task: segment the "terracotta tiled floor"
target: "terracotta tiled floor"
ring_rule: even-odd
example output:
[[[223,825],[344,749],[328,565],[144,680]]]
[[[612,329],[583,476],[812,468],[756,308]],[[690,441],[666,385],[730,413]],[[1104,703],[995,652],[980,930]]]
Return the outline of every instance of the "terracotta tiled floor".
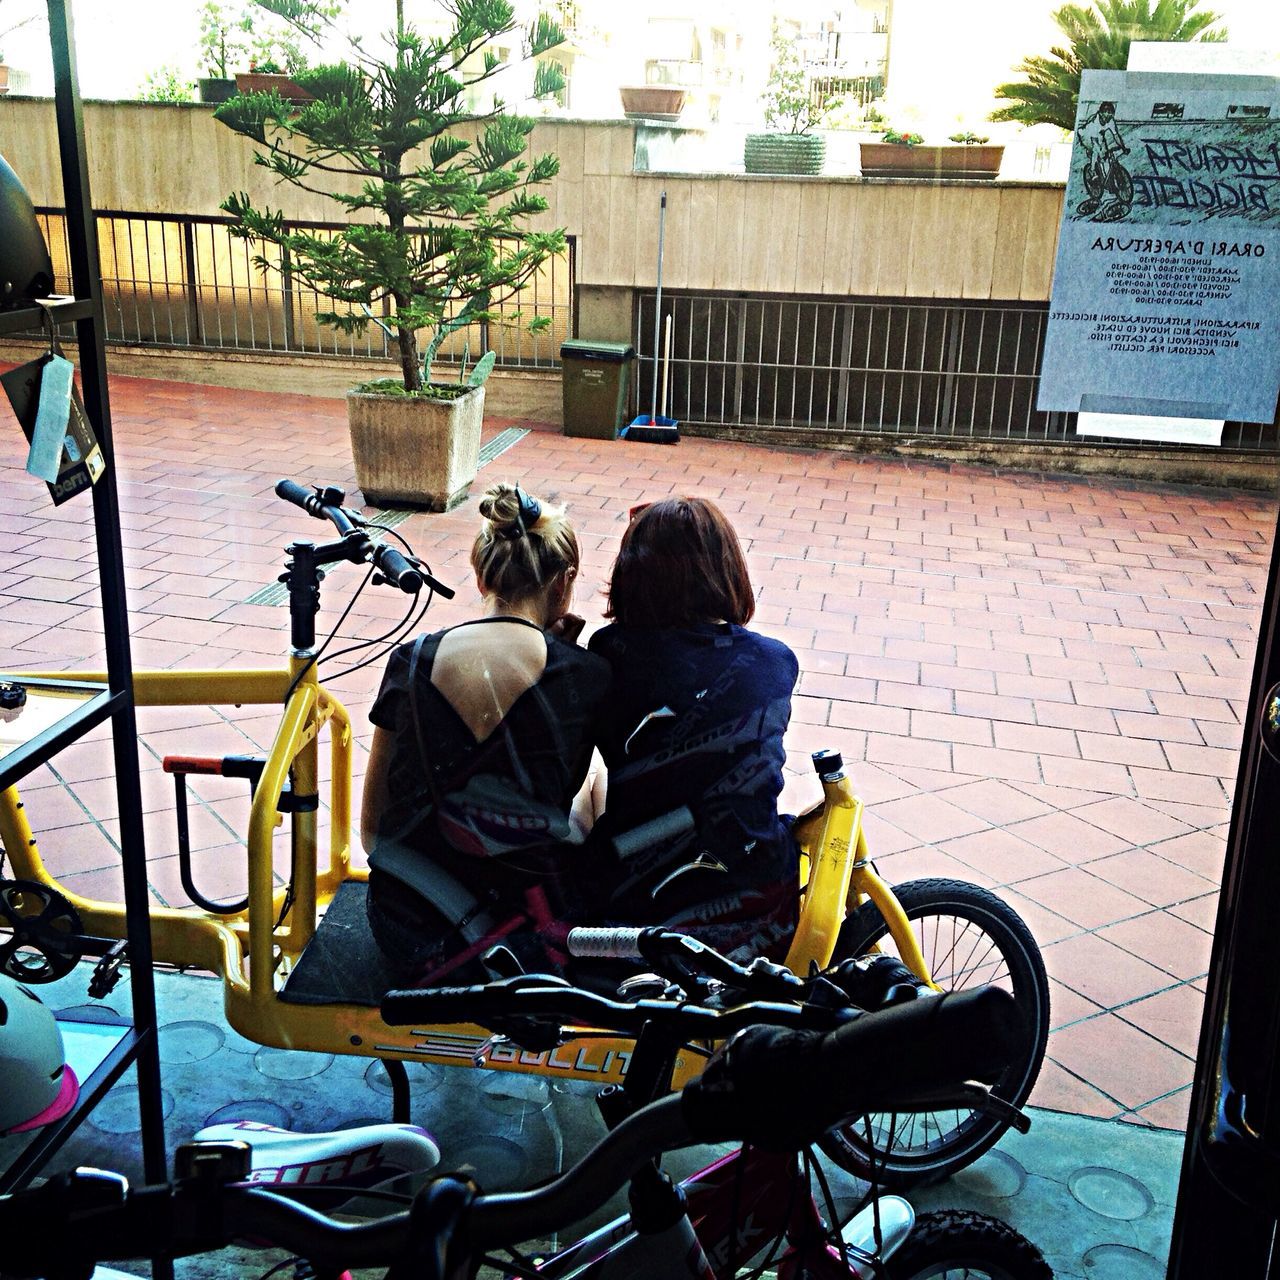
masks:
[[[630,504],[683,489],[713,497],[734,515],[760,589],[758,624],[796,649],[804,672],[790,737],[795,804],[812,788],[806,753],[824,745],[842,748],[870,810],[868,829],[882,869],[893,879],[945,873],[995,887],[1022,912],[1044,949],[1056,1001],[1049,1060],[1033,1102],[1172,1128],[1183,1123],[1247,686],[1275,508],[1260,497],[754,448],[690,439],[675,448],[584,441],[507,419],[488,426],[536,428],[483,472],[568,501],[586,550],[578,606],[595,623],[602,612],[601,588]],[[247,600],[276,576],[287,540],[323,531],[270,493],[278,475],[355,488],[341,403],[118,378],[112,384],[137,666],[246,666],[279,659],[288,635],[284,609]],[[100,663],[96,581],[87,501],[51,509],[42,486],[24,474],[13,431],[0,474],[0,638],[9,668]],[[99,740],[74,745],[23,788],[48,863],[70,888],[94,897],[119,894],[110,756]],[[158,900],[179,901],[169,782],[157,764],[164,751],[244,750],[267,741],[275,721],[260,711],[190,709],[141,712],[151,881]],[[236,845],[248,807],[238,783],[205,782],[191,822],[205,892],[234,894],[244,877]],[[414,515],[400,529],[444,579],[465,589],[473,514],[468,508],[443,516]],[[343,634],[380,633],[399,615],[400,602],[372,589],[357,599]],[[379,663],[334,681],[363,731]],[[321,622],[333,623],[359,577],[343,567],[329,576]],[[429,618],[437,626],[461,616],[462,605],[435,604]]]

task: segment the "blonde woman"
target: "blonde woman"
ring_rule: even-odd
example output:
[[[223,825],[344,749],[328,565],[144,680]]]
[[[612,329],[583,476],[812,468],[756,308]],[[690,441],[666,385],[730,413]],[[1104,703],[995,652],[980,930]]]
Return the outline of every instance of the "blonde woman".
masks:
[[[568,612],[579,565],[579,544],[565,513],[509,484],[497,484],[480,501],[481,526],[470,554],[480,601],[476,618],[399,646],[391,657],[370,716],[375,730],[363,794],[361,833],[371,864],[367,913],[374,936],[397,982],[438,980],[465,964],[510,927],[509,907],[573,862],[571,808],[591,764],[592,725],[609,686],[609,664],[574,643],[583,623]]]

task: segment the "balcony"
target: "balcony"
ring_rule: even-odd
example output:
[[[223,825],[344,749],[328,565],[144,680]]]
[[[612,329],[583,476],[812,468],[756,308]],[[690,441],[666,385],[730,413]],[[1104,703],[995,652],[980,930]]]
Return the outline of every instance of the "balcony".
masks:
[[[701,87],[704,82],[704,62],[696,60],[676,59],[651,59],[645,63],[645,84],[650,85],[666,85],[684,87]]]

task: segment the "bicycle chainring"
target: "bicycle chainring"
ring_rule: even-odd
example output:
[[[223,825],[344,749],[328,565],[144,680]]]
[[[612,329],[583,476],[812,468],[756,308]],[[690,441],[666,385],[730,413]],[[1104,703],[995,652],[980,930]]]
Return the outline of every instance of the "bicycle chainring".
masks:
[[[0,971],[18,981],[35,984],[52,982],[68,974],[83,956],[78,943],[84,932],[81,919],[69,900],[50,886],[38,882],[19,880],[0,880],[0,931],[9,931],[9,937],[0,944]]]

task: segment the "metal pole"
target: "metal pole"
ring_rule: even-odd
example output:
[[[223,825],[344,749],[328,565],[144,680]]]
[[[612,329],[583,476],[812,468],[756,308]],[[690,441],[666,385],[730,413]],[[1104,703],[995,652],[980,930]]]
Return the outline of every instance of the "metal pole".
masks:
[[[663,253],[665,228],[666,193],[663,189],[660,199],[656,294],[654,328],[654,360],[650,425],[656,425],[658,404],[658,368],[660,356]]]
[[[112,723],[134,1025],[138,1037],[136,1059],[144,1175],[149,1183],[164,1181],[167,1171],[157,1037],[144,835],[125,580],[104,345],[100,263],[90,191],[70,0],[47,0],[55,79],[54,90],[73,293],[76,297],[93,299],[93,315],[76,323],[85,409],[99,440],[107,466],[105,476],[92,488],[108,676],[112,693],[127,700],[113,713]],[[153,1258],[153,1276],[172,1277],[171,1260]]]

